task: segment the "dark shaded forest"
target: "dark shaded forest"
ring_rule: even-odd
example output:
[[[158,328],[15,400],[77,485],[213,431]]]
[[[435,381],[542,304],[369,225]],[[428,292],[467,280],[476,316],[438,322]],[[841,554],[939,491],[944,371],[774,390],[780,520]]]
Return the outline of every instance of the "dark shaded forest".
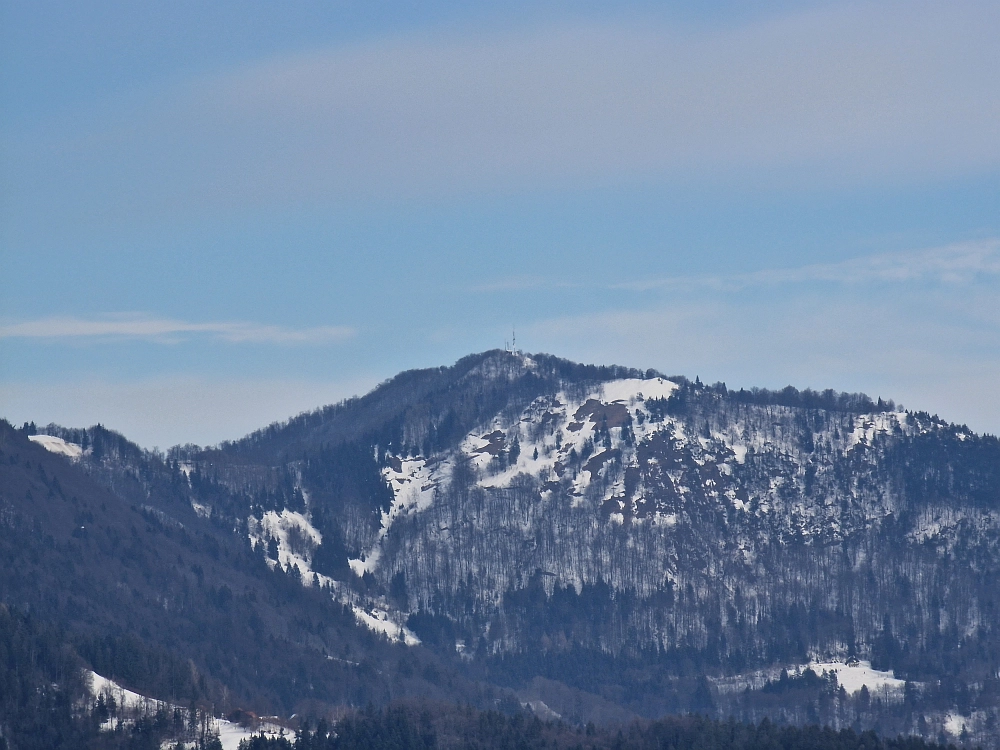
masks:
[[[493,711],[481,712],[468,708],[411,704],[368,709],[346,718],[332,727],[324,722],[304,726],[295,741],[257,737],[241,742],[240,750],[428,750],[435,748],[466,748],[470,750],[665,750],[923,750],[946,747],[914,738],[881,738],[873,732],[858,733],[851,729],[839,731],[814,727],[778,726],[766,720],[756,725],[729,721],[718,721],[699,716],[673,717],[653,722],[636,722],[620,728],[599,728],[592,724],[574,728],[558,722],[546,722],[521,712],[511,715]]]

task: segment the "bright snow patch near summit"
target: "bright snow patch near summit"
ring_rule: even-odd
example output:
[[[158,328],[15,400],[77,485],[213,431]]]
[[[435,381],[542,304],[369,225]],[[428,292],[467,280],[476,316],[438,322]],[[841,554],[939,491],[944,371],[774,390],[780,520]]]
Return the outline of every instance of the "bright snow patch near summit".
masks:
[[[639,399],[668,398],[678,387],[677,383],[661,378],[653,378],[651,379],[622,379],[604,383],[601,387],[603,401],[611,403],[618,402],[631,402]]]
[[[36,434],[28,437],[29,440],[40,445],[47,450],[54,453],[66,456],[70,458],[78,458],[83,454],[83,450],[80,445],[73,443],[69,443],[58,437],[48,435]]]

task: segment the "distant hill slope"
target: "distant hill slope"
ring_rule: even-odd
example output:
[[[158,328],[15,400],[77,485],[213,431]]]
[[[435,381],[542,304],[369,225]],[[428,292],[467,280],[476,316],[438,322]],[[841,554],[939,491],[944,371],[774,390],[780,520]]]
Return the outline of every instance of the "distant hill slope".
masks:
[[[426,689],[443,696],[500,685],[567,717],[593,712],[647,715],[695,709],[757,720],[765,716],[949,737],[991,738],[1000,718],[1000,590],[1000,441],[857,393],[734,390],[649,371],[580,365],[550,356],[493,351],[464,358],[453,366],[401,373],[364,396],[304,414],[213,449],[180,448],[155,456],[100,428],[43,430],[69,447],[29,445],[26,435],[7,426],[4,439],[18,451],[3,497],[23,530],[36,522],[71,536],[43,551],[45,530],[33,553],[11,548],[11,560],[87,558],[81,582],[96,630],[111,628],[121,601],[103,591],[123,581],[138,606],[122,615],[122,631],[194,659],[220,686],[289,707],[299,700],[344,702]],[[778,680],[780,670],[814,661],[843,664],[856,658],[909,681],[905,689],[880,676],[883,695],[846,693],[819,675]],[[231,662],[216,658],[195,634],[212,626],[222,641],[253,642],[265,661],[271,637],[295,653],[255,684],[232,643],[219,643]],[[68,605],[33,601],[29,591],[65,590],[65,580],[38,571],[43,585],[9,589],[23,600],[65,619]],[[19,456],[29,451],[64,488],[68,482],[89,505],[78,510]],[[198,612],[239,611],[224,629],[182,604],[196,599]],[[46,497],[44,514],[26,499],[29,491]],[[118,503],[104,529],[99,504]],[[395,645],[363,635],[356,626],[386,635]],[[309,691],[291,663],[307,664]],[[144,563],[132,563],[123,549],[141,549]],[[368,659],[374,671],[343,666]],[[333,664],[311,665],[312,653]]]
[[[152,456],[100,428],[89,430],[88,456],[75,462],[45,449],[0,420],[0,590],[4,604],[65,629],[68,641],[93,669],[149,695],[179,702],[200,701],[224,710],[241,706],[289,715],[310,702],[361,705],[409,695],[436,695],[445,700],[460,694],[444,684],[449,672],[437,656],[392,644],[358,625],[352,613],[324,592],[265,564],[264,550],[254,553],[245,535],[236,535],[228,521],[199,517],[183,488],[188,483]],[[207,483],[201,499],[218,498],[224,491]],[[400,658],[410,676],[396,679]],[[440,686],[424,680],[424,667]]]

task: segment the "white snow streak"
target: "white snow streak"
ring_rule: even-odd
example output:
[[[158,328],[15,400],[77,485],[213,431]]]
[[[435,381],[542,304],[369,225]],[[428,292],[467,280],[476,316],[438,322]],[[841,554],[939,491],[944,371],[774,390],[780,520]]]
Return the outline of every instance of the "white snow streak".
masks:
[[[267,544],[269,536],[275,538],[278,543],[278,563],[284,568],[297,566],[302,576],[303,585],[311,585],[313,572],[311,568],[312,552],[322,543],[322,536],[305,515],[285,508],[280,513],[273,511],[266,512],[259,521],[252,517],[248,519],[249,537],[256,543]]]
[[[387,611],[380,609],[373,609],[369,612],[355,605],[353,611],[357,621],[374,631],[382,633],[393,640],[400,640],[409,646],[419,645],[421,641],[414,633],[404,626],[390,620]]]
[[[431,477],[432,472],[424,459],[403,459],[393,458],[382,473],[394,494],[394,499],[388,511],[383,511],[381,518],[381,527],[375,543],[362,557],[348,561],[351,568],[359,577],[374,569],[381,555],[381,544],[393,523],[401,515],[412,512],[418,512],[430,507],[434,499],[434,491],[440,481],[440,476]]]

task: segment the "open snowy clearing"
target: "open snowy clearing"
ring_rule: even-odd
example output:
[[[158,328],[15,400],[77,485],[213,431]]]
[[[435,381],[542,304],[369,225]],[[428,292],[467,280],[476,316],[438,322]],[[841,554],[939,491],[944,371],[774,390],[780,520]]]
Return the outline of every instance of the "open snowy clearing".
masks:
[[[120,719],[127,722],[144,715],[154,714],[161,709],[172,712],[177,709],[187,712],[185,708],[147,697],[125,688],[113,681],[91,671],[89,673],[91,685],[91,692],[95,699],[101,695],[113,699]],[[268,737],[287,736],[290,740],[294,740],[294,733],[282,727],[264,721],[256,728],[252,728],[220,718],[213,718],[209,726],[209,730],[218,734],[224,750],[238,750],[240,741],[262,733]],[[112,730],[116,723],[116,718],[109,718],[101,728],[107,731]],[[172,748],[177,745],[173,741],[164,746]]]
[[[839,685],[843,687],[847,693],[854,694],[860,691],[863,687],[867,687],[870,692],[882,691],[886,689],[891,691],[902,690],[906,681],[895,678],[893,671],[882,671],[873,669],[869,661],[860,661],[847,663],[834,661],[812,662],[807,665],[796,667],[794,674],[801,674],[807,669],[812,669],[816,674],[821,675],[825,672],[836,674]]]
[[[27,437],[30,441],[40,445],[50,452],[76,459],[83,455],[83,451],[82,446],[74,443],[70,443],[58,437],[47,435],[38,434]]]

